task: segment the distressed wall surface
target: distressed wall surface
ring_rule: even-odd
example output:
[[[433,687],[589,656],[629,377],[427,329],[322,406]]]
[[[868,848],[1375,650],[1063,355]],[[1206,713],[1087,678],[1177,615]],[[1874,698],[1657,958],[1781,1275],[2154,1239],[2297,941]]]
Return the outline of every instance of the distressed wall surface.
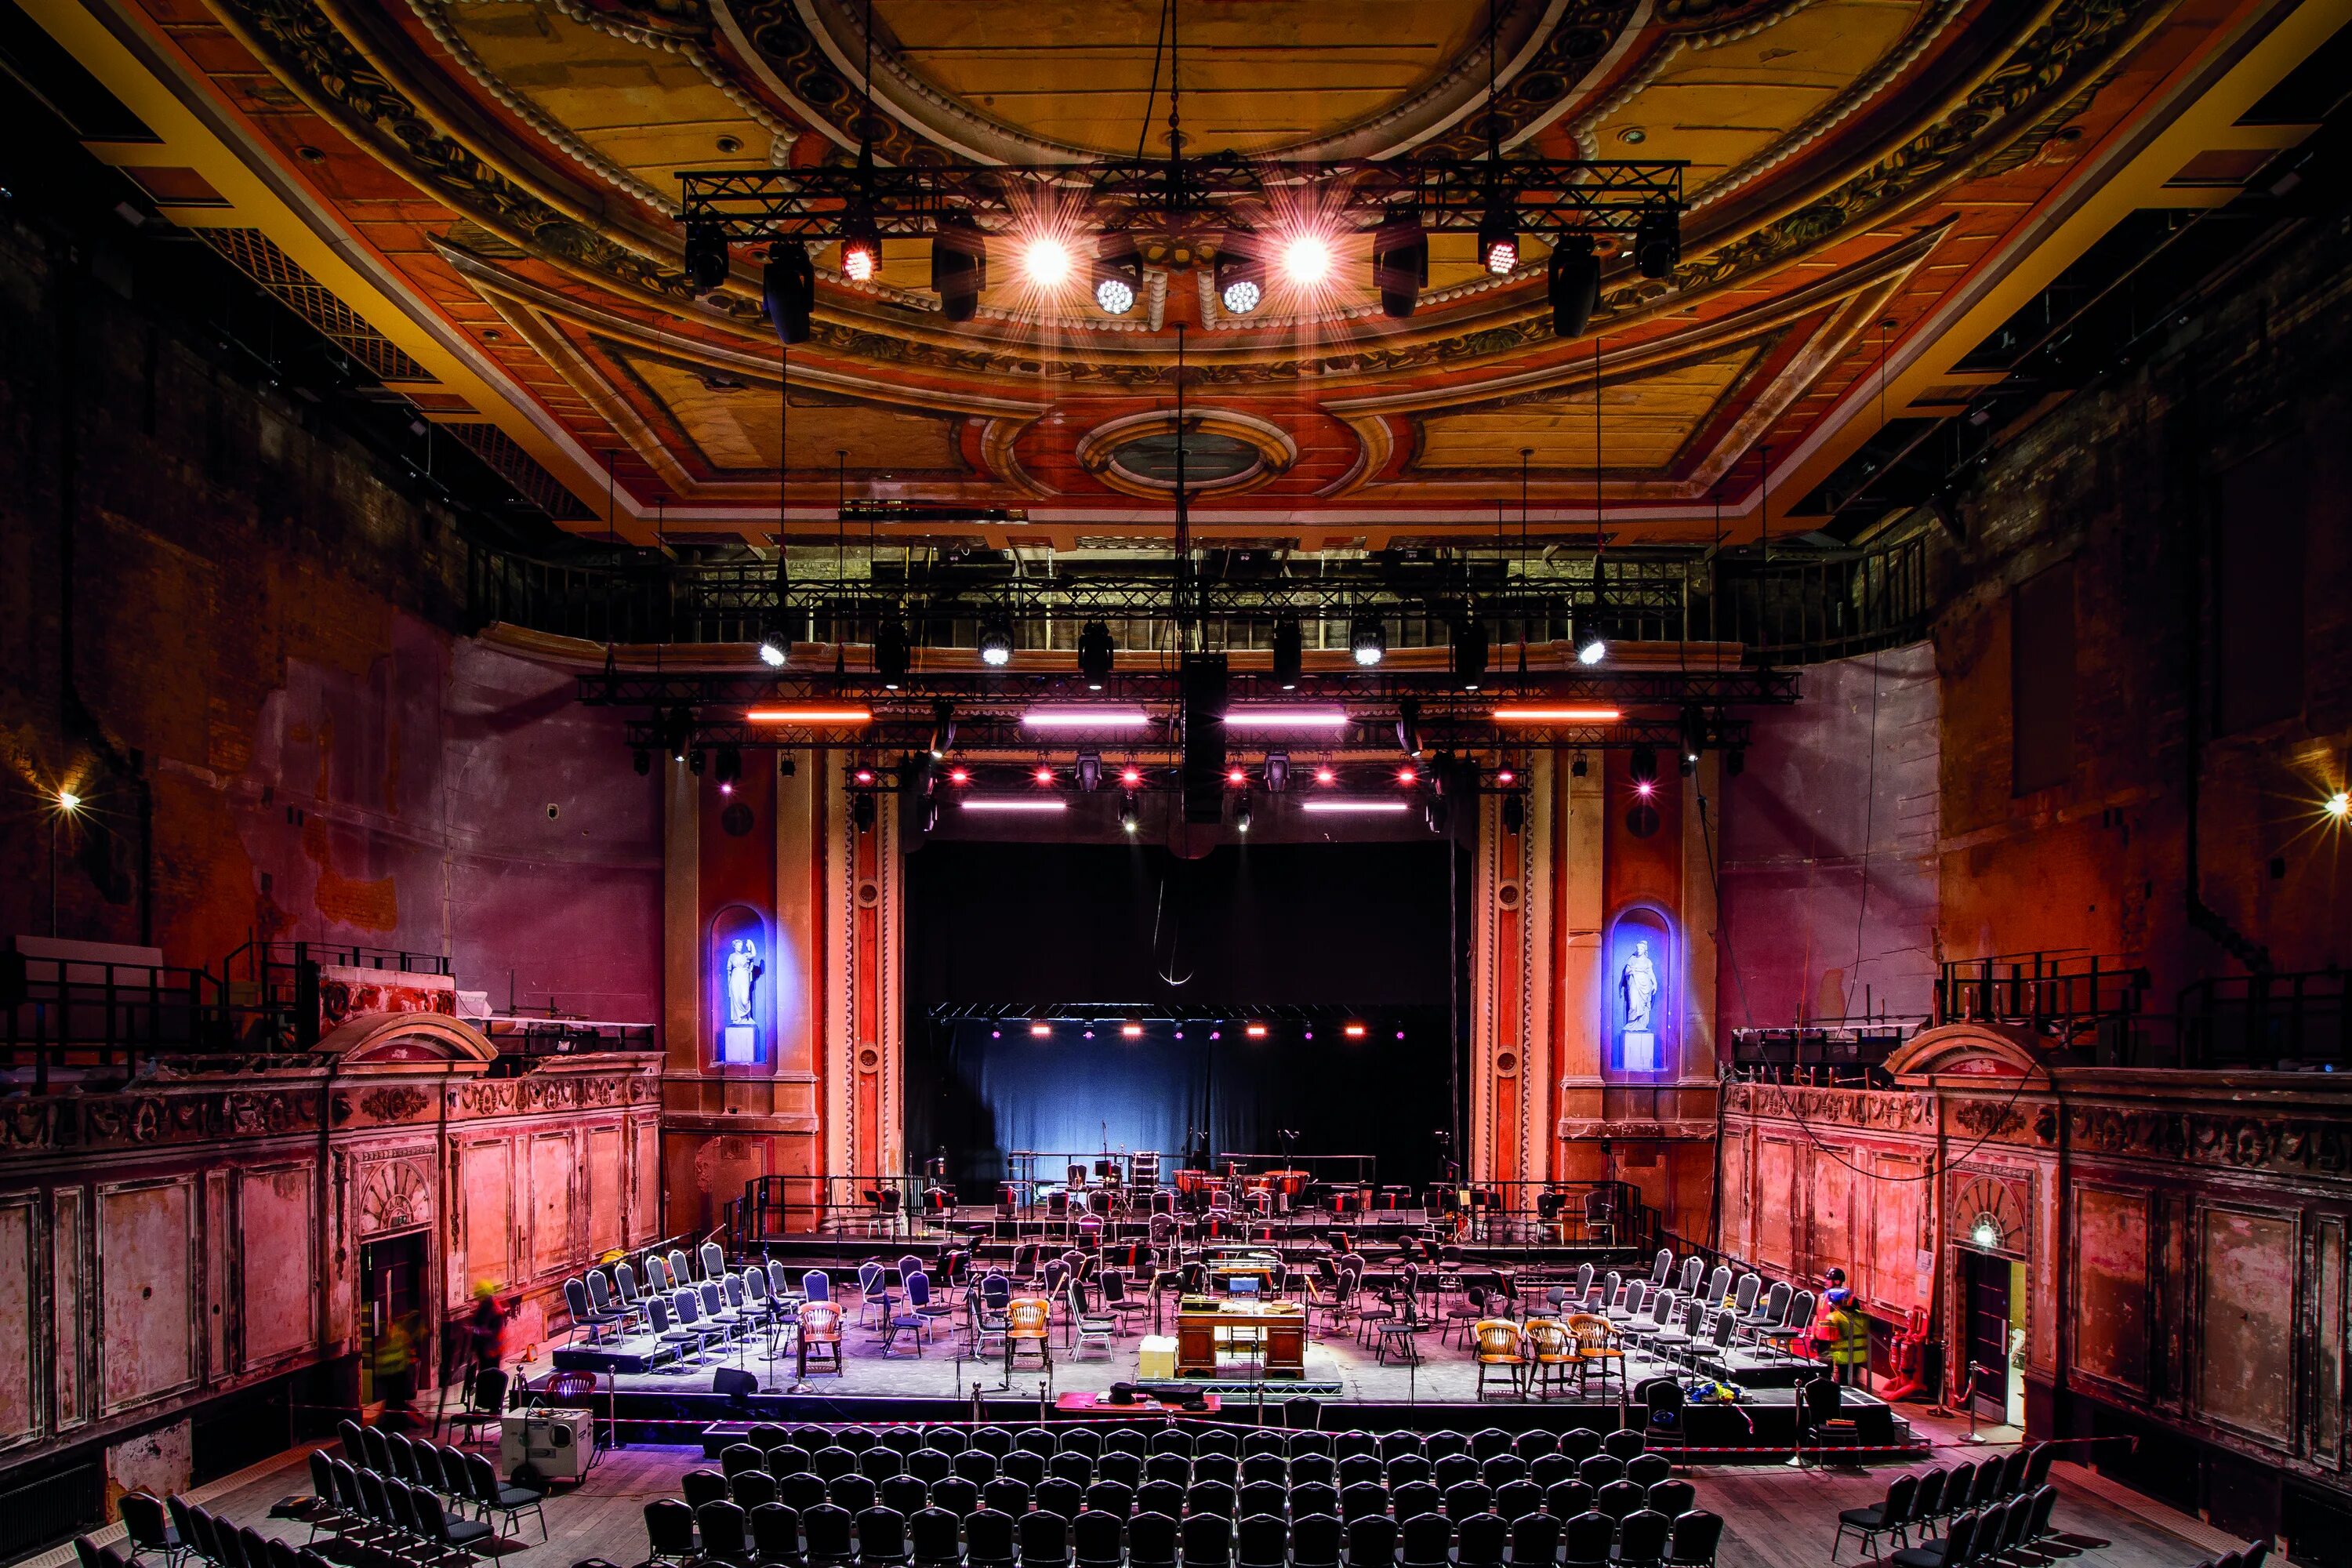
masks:
[[[572,702],[573,676],[463,637],[465,546],[452,515],[299,402],[237,383],[140,310],[135,276],[114,289],[47,239],[0,223],[0,527],[11,568],[0,575],[0,934],[48,930],[46,795],[68,785],[87,800],[86,830],[68,833],[57,889],[62,935],[160,944],[171,963],[214,967],[247,940],[311,939],[451,955],[464,984],[506,1000],[626,1021],[654,1022],[659,1003],[660,842],[656,784],[635,774],[611,717]],[[142,788],[152,795],[152,855],[142,868]]]

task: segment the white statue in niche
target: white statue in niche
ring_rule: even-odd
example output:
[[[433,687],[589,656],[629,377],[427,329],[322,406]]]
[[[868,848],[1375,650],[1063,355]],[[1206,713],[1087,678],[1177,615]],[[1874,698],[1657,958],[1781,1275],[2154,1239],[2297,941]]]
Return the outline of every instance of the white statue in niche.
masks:
[[[1653,1019],[1659,984],[1646,938],[1635,940],[1633,951],[1622,966],[1617,984],[1624,1011],[1622,1042],[1622,1065],[1627,1070],[1652,1071],[1658,1068],[1656,1039]]]
[[[738,938],[732,942],[725,970],[729,1020],[730,1025],[747,1026],[754,1023],[753,993],[756,981],[764,972],[764,965],[759,958],[753,942],[749,939]]]

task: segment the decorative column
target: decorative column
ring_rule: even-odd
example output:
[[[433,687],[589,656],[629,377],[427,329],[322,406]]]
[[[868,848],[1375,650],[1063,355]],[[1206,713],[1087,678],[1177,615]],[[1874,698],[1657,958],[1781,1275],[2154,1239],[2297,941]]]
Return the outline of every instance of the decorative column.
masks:
[[[856,789],[851,778],[854,763],[836,757],[827,765],[824,784],[829,845],[835,858],[825,924],[832,958],[822,1087],[824,1106],[826,1171],[836,1179],[835,1202],[853,1184],[838,1179],[896,1175],[903,1169],[902,853],[898,796]],[[861,793],[869,808],[859,810]]]
[[[1549,866],[1550,770],[1547,760],[1528,769],[1524,793],[1481,795],[1473,900],[1469,1145],[1465,1172],[1474,1181],[1511,1182],[1543,1179],[1552,1164],[1542,1119],[1548,1110],[1549,1062],[1547,934],[1551,899],[1539,872]]]

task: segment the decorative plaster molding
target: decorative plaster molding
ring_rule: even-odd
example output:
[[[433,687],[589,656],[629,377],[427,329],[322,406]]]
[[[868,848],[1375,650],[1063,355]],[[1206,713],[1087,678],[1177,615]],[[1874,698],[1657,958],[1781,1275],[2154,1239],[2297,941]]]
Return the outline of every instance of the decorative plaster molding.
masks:
[[[1588,1142],[1605,1140],[1637,1142],[1658,1141],[1712,1142],[1716,1136],[1716,1124],[1710,1120],[1679,1119],[1563,1119],[1558,1124],[1557,1134],[1561,1140]]]

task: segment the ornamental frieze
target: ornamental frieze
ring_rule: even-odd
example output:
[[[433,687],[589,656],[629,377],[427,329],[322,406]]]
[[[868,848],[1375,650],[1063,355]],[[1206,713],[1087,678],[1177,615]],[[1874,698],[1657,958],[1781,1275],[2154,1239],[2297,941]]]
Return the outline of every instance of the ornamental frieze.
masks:
[[[1895,1131],[1929,1132],[1934,1127],[1933,1102],[1929,1096],[1902,1092],[1795,1087],[1772,1084],[1736,1085],[1727,1108],[1735,1112],[1807,1122],[1832,1122],[1856,1128]]]
[[[2352,1172],[2352,1126],[2340,1122],[2095,1106],[2067,1109],[2068,1141],[2085,1152],[2116,1156],[2167,1160],[2238,1170],[2340,1175]]]
[[[660,1092],[658,1078],[649,1073],[527,1075],[520,1078],[468,1080],[448,1089],[448,1108],[452,1118],[477,1118],[609,1109],[657,1104]]]
[[[219,1140],[269,1137],[317,1129],[318,1096],[314,1089],[288,1089],[130,1093],[86,1096],[63,1095],[14,1101],[0,1111],[0,1155],[32,1155],[70,1150],[164,1147]]]

